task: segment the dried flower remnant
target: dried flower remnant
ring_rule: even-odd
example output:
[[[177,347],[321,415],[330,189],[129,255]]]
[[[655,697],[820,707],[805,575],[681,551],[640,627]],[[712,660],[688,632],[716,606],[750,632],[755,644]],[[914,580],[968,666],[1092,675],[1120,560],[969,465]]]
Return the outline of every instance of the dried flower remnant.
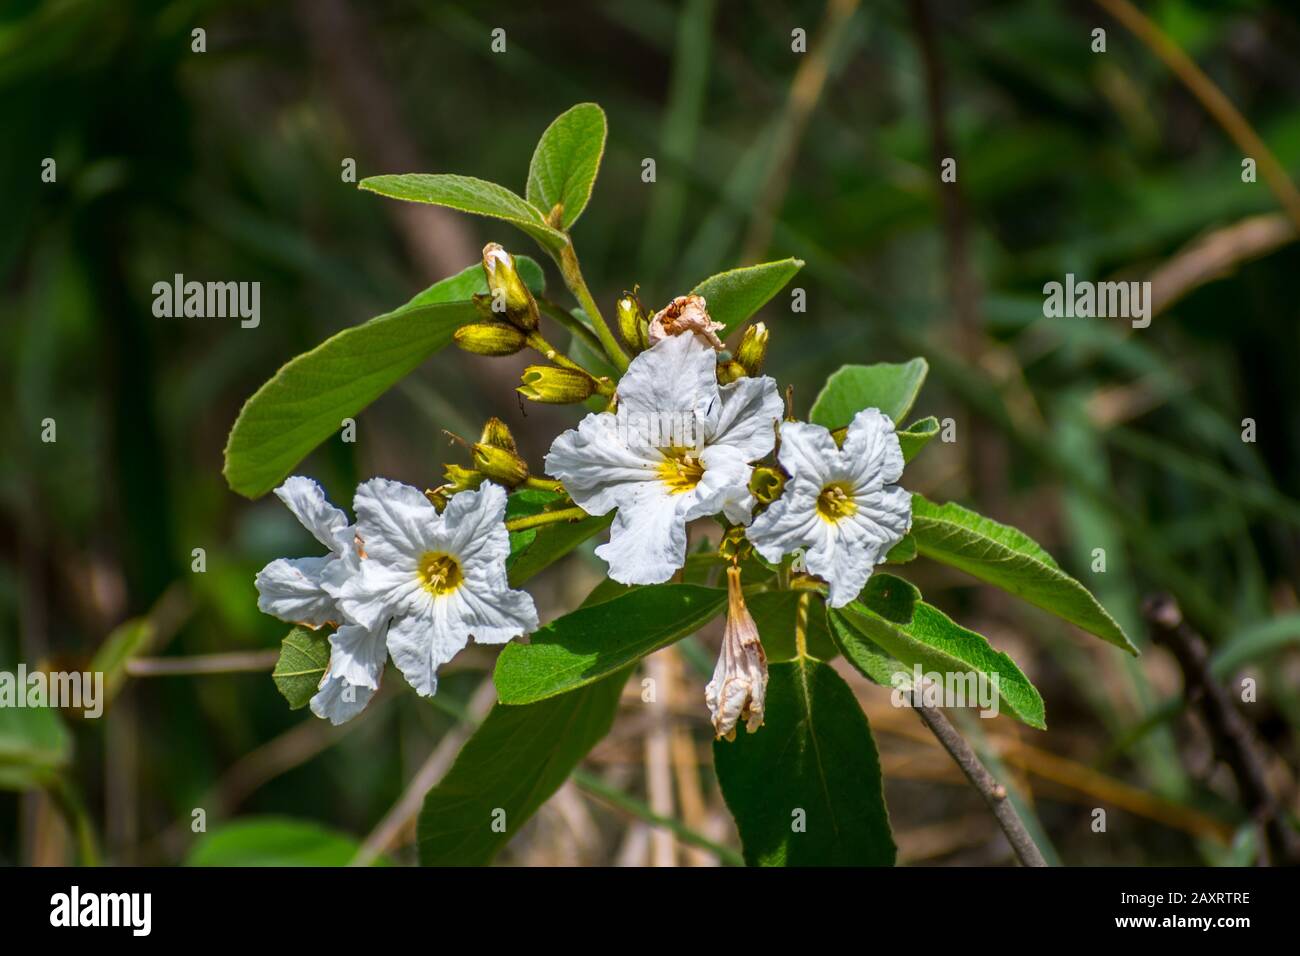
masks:
[[[755,623],[746,606],[740,581],[740,568],[734,565],[728,568],[728,611],[720,655],[712,679],[706,687],[705,696],[717,737],[734,740],[737,725],[743,720],[749,733],[753,733],[762,726],[768,674],[766,658]]]
[[[656,313],[650,322],[648,332],[648,340],[651,347],[666,338],[670,338],[687,331],[694,333],[697,339],[720,352],[724,347],[716,333],[726,327],[712,320],[707,310],[705,297],[695,295],[675,297],[665,308]]]

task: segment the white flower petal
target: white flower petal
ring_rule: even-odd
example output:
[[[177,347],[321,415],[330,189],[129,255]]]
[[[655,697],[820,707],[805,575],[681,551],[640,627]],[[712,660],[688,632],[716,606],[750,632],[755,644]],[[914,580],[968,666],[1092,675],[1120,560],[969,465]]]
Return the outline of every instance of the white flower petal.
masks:
[[[378,688],[387,657],[384,628],[372,630],[358,625],[344,625],[330,635],[331,653],[327,677],[339,678],[349,683],[374,690]]]
[[[318,483],[306,477],[292,476],[284,481],[274,492],[299,521],[319,542],[332,551],[337,551],[345,539],[344,534],[349,524],[347,516],[342,510],[328,503],[323,490]]]
[[[661,483],[645,482],[634,489],[645,492],[636,500],[621,503],[611,529],[610,541],[596,549],[595,553],[609,564],[609,577],[625,585],[665,583],[684,563],[687,543],[685,514],[695,502],[694,491],[672,496]]]
[[[259,594],[258,609],[284,621],[314,628],[339,620],[339,615],[334,599],[322,588],[322,574],[327,564],[336,560],[331,556],[290,559],[276,559],[263,568],[256,577],[255,584]]]
[[[710,431],[706,439],[710,445],[724,445],[736,449],[745,461],[751,462],[764,457],[772,451],[775,441],[775,424],[781,420],[785,408],[774,378],[763,376],[742,378],[720,389],[720,399],[710,410],[708,419]]]
[[[388,565],[415,568],[420,555],[431,548],[442,527],[442,520],[434,507],[420,491],[412,486],[381,478],[365,481],[358,487],[354,501],[354,509],[357,515],[357,530],[366,557]]]
[[[481,571],[468,576],[463,586],[455,593],[461,602],[464,620],[474,641],[480,644],[503,644],[516,637],[532,633],[540,624],[533,598],[525,591],[504,587],[504,579],[497,583]]]
[[[687,520],[722,513],[733,523],[748,524],[756,501],[748,485],[753,470],[743,452],[726,445],[711,445],[705,448],[701,458],[705,471],[696,489],[697,500],[686,516]]]
[[[763,558],[775,564],[786,555],[799,548],[811,546],[824,546],[830,533],[830,526],[816,513],[816,504],[821,486],[806,480],[793,480],[788,481],[782,495],[751,523],[745,535]]]
[[[388,648],[394,662],[418,694],[431,697],[437,691],[437,669],[464,648],[470,636],[469,627],[463,619],[463,608],[459,592],[436,597],[420,592],[406,613],[393,619],[387,634]]]
[[[385,619],[400,610],[422,586],[415,567],[392,567],[371,556],[360,561],[360,569],[347,578],[340,587],[329,586],[336,591],[338,607],[346,617],[369,629],[378,629]]]
[[[326,677],[316,694],[310,699],[310,708],[317,717],[328,720],[336,726],[346,722],[361,713],[375,694],[374,690],[364,687],[352,685],[342,679]]]
[[[627,371],[619,382],[617,392],[619,403],[635,411],[648,411],[663,415],[673,413],[688,413],[707,405],[717,395],[716,354],[708,345],[700,343],[691,333],[684,333],[664,339],[632,360]]]
[[[857,413],[848,427],[841,457],[857,488],[873,487],[878,488],[898,481],[903,473],[904,459],[893,421],[877,408],[868,408]]]
[[[456,557],[466,574],[476,568],[497,567],[504,574],[505,562],[510,552],[509,534],[504,523],[508,495],[502,487],[486,481],[477,491],[463,491],[452,496],[442,516],[441,548]]]
[[[337,725],[345,722],[361,712],[378,689],[387,656],[384,629],[371,630],[355,625],[345,625],[330,636],[331,651],[329,668],[310,704],[313,713]]]
[[[556,438],[545,460],[546,472],[561,481],[565,489],[577,504],[591,515],[603,515],[627,501],[626,485],[647,482],[659,483],[658,466],[663,460],[661,452],[638,443],[632,448],[624,438],[614,414],[601,413],[587,415],[576,429],[568,430]]]
[[[781,465],[792,478],[803,478],[821,487],[839,463],[839,450],[827,429],[821,426],[797,422],[783,422],[781,426],[781,445],[778,457]]]

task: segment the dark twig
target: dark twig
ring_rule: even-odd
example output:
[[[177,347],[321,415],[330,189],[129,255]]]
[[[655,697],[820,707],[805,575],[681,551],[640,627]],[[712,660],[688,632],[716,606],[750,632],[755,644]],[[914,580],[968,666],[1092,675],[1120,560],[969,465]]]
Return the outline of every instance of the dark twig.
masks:
[[[1234,704],[1229,694],[1213,677],[1208,650],[1203,640],[1186,622],[1176,601],[1169,595],[1161,594],[1146,598],[1142,610],[1153,640],[1173,653],[1183,674],[1186,699],[1198,705],[1211,735],[1216,754],[1227,764],[1236,780],[1246,810],[1262,829],[1267,839],[1260,847],[1260,864],[1274,862],[1300,864],[1300,838],[1284,819],[1281,804],[1269,785],[1266,756],[1250,725]]]
[[[961,735],[940,709],[918,705],[914,709],[990,808],[1021,864],[1027,867],[1047,867],[1047,862],[1025,827],[1006,790],[991,774],[979,759],[970,745]]]

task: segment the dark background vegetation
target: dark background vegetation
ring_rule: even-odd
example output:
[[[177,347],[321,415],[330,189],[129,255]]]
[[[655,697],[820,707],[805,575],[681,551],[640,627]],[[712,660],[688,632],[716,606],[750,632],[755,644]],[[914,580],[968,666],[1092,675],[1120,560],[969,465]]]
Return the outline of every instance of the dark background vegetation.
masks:
[[[906,487],[1019,524],[1084,581],[1145,648],[1142,597],[1170,591],[1216,655],[1217,675],[1236,697],[1243,676],[1258,681],[1258,701],[1244,706],[1271,786],[1293,809],[1299,709],[1300,296],[1296,227],[1266,182],[1241,182],[1242,150],[1148,47],[1096,5],[1030,0],[949,3],[753,2],[487,4],[402,2],[71,2],[9,2],[0,15],[0,313],[4,331],[0,362],[0,661],[84,668],[110,635],[143,634],[150,659],[237,652],[259,670],[203,677],[125,677],[103,721],[0,717],[0,861],[177,863],[193,851],[192,810],[204,808],[209,832],[238,817],[289,816],[358,840],[371,832],[464,708],[492,659],[473,650],[457,659],[432,705],[390,679],[379,702],[341,732],[286,706],[266,673],[285,626],[256,612],[253,573],[270,558],[314,549],[279,503],[237,498],[221,478],[222,444],[243,400],[287,359],[473,262],[487,240],[537,256],[527,239],[492,221],[401,208],[340,180],[343,159],[355,158],[359,172],[460,171],[522,190],[532,145],[551,118],[577,101],[599,101],[611,127],[601,178],[575,236],[588,280],[602,305],[635,282],[656,306],[724,267],[796,254],[808,311],[792,315],[784,293],[762,313],[773,332],[769,368],[805,413],[825,376],[843,363],[928,358],[932,375],[915,411],[955,420],[957,442],[933,445],[907,470]],[[1258,858],[1258,831],[1172,656],[1157,647],[1135,661],[1043,614],[984,596],[967,578],[923,569],[913,576],[932,599],[1017,659],[1047,700],[1049,732],[1030,731],[1007,719],[967,724],[1054,860],[1074,864],[1246,863]],[[502,856],[503,862],[705,862],[641,819],[651,804],[723,844],[736,844],[713,784],[702,690],[717,638],[709,632],[658,664],[675,689],[670,724],[649,722],[634,700],[585,767],[590,787],[566,787]],[[360,417],[356,445],[333,440],[301,466],[345,504],[357,479],[377,473],[427,487],[458,454],[439,430],[472,435],[489,412],[514,426],[535,464],[574,410],[521,410],[511,391],[519,365],[444,352]],[[1300,15],[1289,3],[1164,1],[1142,5],[1165,36],[1200,64],[1292,175],[1300,171]],[[1003,863],[1011,856],[992,819],[913,716],[856,679],[883,753],[888,799],[904,863]],[[1041,287],[1065,276],[1153,280],[1168,304],[1143,331],[1113,319],[1044,319]],[[234,319],[155,319],[150,287],[178,272],[193,280],[260,280],[262,326],[243,330]],[[573,605],[601,572],[585,554],[534,582],[543,616]],[[938,157],[958,158],[958,184],[940,188]],[[508,53],[490,53],[490,30],[507,29]],[[791,53],[793,28],[808,31],[809,53]],[[1090,52],[1095,26],[1107,29],[1107,53]],[[57,183],[40,182],[43,158],[57,160]],[[644,157],[657,159],[657,183],[641,182]],[[192,28],[207,30],[207,52],[191,52]],[[405,829],[389,858],[412,859]],[[57,421],[57,443],[41,442],[43,419]],[[1242,442],[1242,419],[1255,420],[1258,442]],[[1107,832],[1093,832],[1094,807],[1107,809]],[[282,852],[316,852],[298,833]],[[207,572],[190,571],[196,547],[206,549]],[[1105,548],[1106,573],[1091,571],[1094,549]],[[629,798],[615,808],[596,783]]]

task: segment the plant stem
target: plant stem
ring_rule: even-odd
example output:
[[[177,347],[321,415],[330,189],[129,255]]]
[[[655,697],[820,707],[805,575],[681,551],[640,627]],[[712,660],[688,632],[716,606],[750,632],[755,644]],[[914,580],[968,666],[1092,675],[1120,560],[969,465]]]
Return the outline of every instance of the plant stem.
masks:
[[[540,478],[534,476],[530,476],[522,483],[526,487],[541,490],[560,492],[564,492],[564,488],[561,482],[556,480]]]
[[[578,318],[559,305],[539,296],[536,300],[541,311],[554,320],[577,338],[581,339],[587,347],[597,354],[603,354],[604,350],[600,341],[592,330]]]
[[[1047,863],[1010,800],[1005,787],[998,783],[980,761],[969,744],[939,709],[918,705],[914,709],[990,808],[1021,864],[1027,867],[1046,867]]]
[[[626,371],[629,364],[629,359],[605,321],[583,277],[576,254],[570,242],[564,248],[558,259],[556,260],[566,284],[577,300],[591,322],[595,333],[608,357],[620,372]]]
[[[1095,0],[1098,4],[1129,30],[1163,62],[1201,103],[1214,120],[1223,128],[1247,157],[1255,158],[1267,184],[1292,221],[1300,228],[1300,193],[1282,165],[1249,123],[1220,89],[1179,46],[1152,21],[1127,0]]]
[[[529,529],[566,521],[576,521],[588,517],[588,513],[581,508],[577,506],[520,517],[506,522],[506,526],[509,531],[517,531]]]
[[[252,672],[271,670],[279,659],[279,650],[266,651],[225,653],[172,658],[140,658],[126,662],[126,673],[132,677],[187,676]]]

